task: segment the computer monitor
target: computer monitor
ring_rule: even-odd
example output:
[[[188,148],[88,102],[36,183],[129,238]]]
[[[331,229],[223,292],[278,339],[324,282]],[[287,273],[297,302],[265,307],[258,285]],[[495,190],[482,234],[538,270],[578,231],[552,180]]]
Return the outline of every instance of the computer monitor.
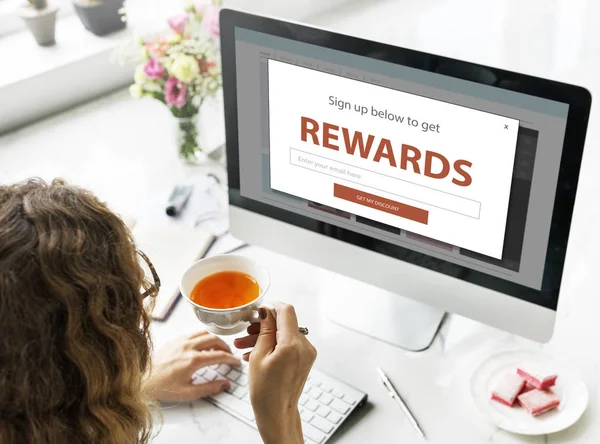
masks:
[[[221,14],[221,41],[231,228],[233,235],[367,283],[388,292],[386,297],[369,292],[351,299],[346,288],[338,306],[353,327],[410,349],[423,349],[431,342],[446,310],[544,343],[552,337],[591,101],[590,92],[580,87],[384,44],[302,25],[225,9]]]

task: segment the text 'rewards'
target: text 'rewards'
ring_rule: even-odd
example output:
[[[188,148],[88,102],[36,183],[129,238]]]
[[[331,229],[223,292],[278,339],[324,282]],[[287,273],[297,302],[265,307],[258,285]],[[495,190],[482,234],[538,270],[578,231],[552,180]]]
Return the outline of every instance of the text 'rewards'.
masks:
[[[273,189],[499,259],[502,255],[519,121],[514,119],[469,108],[466,103],[455,104],[274,60],[268,60],[269,94],[270,182]]]

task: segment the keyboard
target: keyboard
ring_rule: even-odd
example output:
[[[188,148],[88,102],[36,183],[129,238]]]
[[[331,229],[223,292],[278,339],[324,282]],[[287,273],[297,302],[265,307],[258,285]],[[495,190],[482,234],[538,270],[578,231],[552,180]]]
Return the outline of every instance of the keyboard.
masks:
[[[314,368],[310,374],[299,401],[299,411],[301,416],[304,439],[305,444],[324,444],[356,408],[363,406],[367,399],[367,394],[348,385]],[[192,383],[199,384],[214,380],[228,380],[231,384],[230,389],[206,400],[249,425],[256,428],[255,417],[251,406],[248,389],[248,364],[243,362],[241,368],[235,368],[225,364],[202,368],[193,375]]]

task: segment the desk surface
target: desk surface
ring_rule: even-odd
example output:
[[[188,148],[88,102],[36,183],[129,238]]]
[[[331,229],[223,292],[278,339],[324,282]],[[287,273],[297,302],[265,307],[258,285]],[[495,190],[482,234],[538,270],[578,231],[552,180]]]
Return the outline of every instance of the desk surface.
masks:
[[[320,351],[316,366],[369,393],[371,403],[344,426],[333,442],[341,444],[378,442],[419,443],[414,431],[377,380],[374,367],[382,366],[399,388],[433,443],[600,443],[600,397],[600,330],[597,326],[600,300],[597,289],[596,265],[599,257],[600,184],[595,177],[600,161],[596,149],[599,123],[597,113],[593,113],[590,128],[557,323],[556,333],[551,343],[542,347],[457,316],[450,318],[428,352],[408,353],[329,323],[323,314],[320,281],[343,278],[254,247],[242,251],[261,260],[270,270],[274,282],[268,298],[285,300],[295,304],[301,320],[311,329],[310,337]],[[447,2],[378,1],[365,11],[352,8],[316,21],[320,25],[334,26],[339,30],[452,56],[587,85],[593,92],[600,91],[599,48],[600,3],[593,1],[557,1],[553,2],[505,0],[485,7],[475,0]],[[93,190],[117,212],[138,218],[163,218],[164,205],[174,184],[190,180],[211,167],[185,168],[176,159],[170,115],[159,103],[131,100],[125,92],[120,92],[0,138],[0,181],[5,184],[36,175],[48,179],[59,176]],[[469,372],[490,353],[513,346],[539,347],[578,366],[590,390],[590,406],[580,422],[565,432],[546,437],[525,438],[504,433],[480,418],[468,395]],[[203,401],[167,408],[164,412],[164,425],[155,443],[190,442],[206,443],[261,442],[257,432]],[[181,302],[166,323],[152,325],[156,345],[199,327],[191,311]],[[384,14],[394,18],[394,24],[368,25]]]

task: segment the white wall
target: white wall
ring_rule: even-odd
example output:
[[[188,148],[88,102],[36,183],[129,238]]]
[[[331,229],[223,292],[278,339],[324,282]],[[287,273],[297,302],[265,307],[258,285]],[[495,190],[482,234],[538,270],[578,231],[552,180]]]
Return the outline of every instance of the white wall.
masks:
[[[334,9],[343,4],[348,3],[352,0],[223,0],[223,7],[238,9],[261,15],[275,16],[295,20],[305,20],[322,12]],[[165,24],[165,17],[180,13],[185,2],[181,0],[127,0],[128,19],[131,24],[142,33],[153,30]],[[210,0],[195,0],[195,4],[211,4]]]
[[[325,11],[332,10],[350,1],[348,0],[249,0],[224,0],[224,5],[231,8],[240,9],[249,12],[264,15],[276,16],[293,20],[305,20],[310,22],[309,18]]]

